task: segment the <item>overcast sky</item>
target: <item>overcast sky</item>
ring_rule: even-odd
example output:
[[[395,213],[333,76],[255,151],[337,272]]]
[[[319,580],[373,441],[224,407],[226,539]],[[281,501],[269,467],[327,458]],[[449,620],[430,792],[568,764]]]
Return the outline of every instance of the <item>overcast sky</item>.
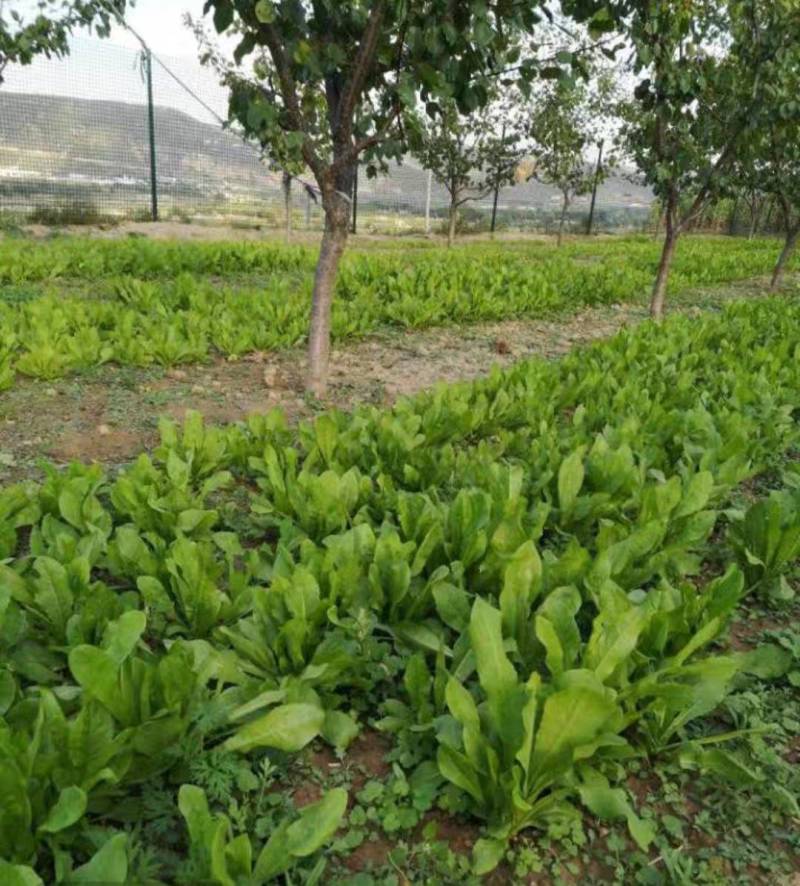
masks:
[[[196,56],[196,45],[193,35],[183,24],[183,16],[187,12],[198,18],[202,15],[203,0],[138,0],[125,17],[135,30],[141,34],[155,52],[171,56]],[[122,28],[116,27],[110,38],[112,42],[137,49],[136,39]]]
[[[130,7],[126,17],[132,27],[140,33],[156,52],[174,56],[195,56],[196,46],[193,36],[183,25],[183,17],[186,11],[199,18],[202,12],[203,0],[135,0],[134,6]],[[36,12],[36,0],[0,0],[7,10],[18,10],[27,16]],[[109,40],[113,43],[132,48],[138,48],[135,38],[123,28],[116,26]]]
[[[144,86],[137,62],[140,45],[132,33],[117,24],[108,39],[101,40],[85,31],[77,31],[71,41],[72,54],[65,60],[40,58],[29,66],[13,65],[6,69],[3,89],[9,91],[139,103],[145,102]],[[227,94],[219,85],[213,72],[199,66],[195,37],[183,23],[183,16],[188,11],[197,17],[201,17],[203,0],[138,0],[125,17],[130,25],[173,72],[221,116],[227,116]],[[173,107],[209,123],[217,121],[196,102],[156,63],[153,68],[156,105]],[[6,6],[26,12],[35,11],[35,0],[6,0]]]

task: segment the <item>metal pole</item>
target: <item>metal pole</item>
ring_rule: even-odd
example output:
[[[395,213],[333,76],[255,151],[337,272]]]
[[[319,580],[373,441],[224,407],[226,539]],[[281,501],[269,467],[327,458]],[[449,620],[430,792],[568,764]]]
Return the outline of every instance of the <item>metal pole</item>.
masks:
[[[152,58],[149,49],[144,49],[144,56],[148,103],[148,117],[150,160],[151,208],[152,221],[158,221],[158,196],[156,150],[152,73]]]
[[[492,213],[491,222],[491,235],[494,236],[496,228],[496,222],[500,187],[498,182],[495,187],[494,192]]]
[[[592,234],[595,211],[597,194],[602,167],[602,163],[604,144],[602,139],[598,144],[598,157],[594,180],[590,210],[587,226],[587,236]]]
[[[352,234],[356,235],[357,231],[358,203],[358,164],[356,164],[354,173],[352,197]]]
[[[500,187],[499,177],[494,189],[493,203],[490,232],[493,239],[496,229],[496,221]],[[505,152],[506,123],[503,126],[501,140],[502,138],[502,148]]]
[[[427,189],[425,211],[425,230],[426,236],[429,236],[431,232],[431,224],[430,215],[431,207],[432,187],[433,173],[429,169],[428,174]]]

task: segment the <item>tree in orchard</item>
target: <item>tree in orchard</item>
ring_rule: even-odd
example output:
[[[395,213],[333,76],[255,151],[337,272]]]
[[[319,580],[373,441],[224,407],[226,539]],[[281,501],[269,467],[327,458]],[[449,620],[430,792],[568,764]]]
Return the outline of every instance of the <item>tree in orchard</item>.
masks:
[[[359,158],[365,158],[372,172],[392,158],[400,160],[404,151],[403,114],[451,98],[465,114],[484,106],[494,85],[509,65],[517,67],[516,76],[523,79],[535,76],[537,63],[521,57],[520,42],[534,34],[548,5],[546,0],[384,0],[206,0],[205,11],[212,11],[217,32],[240,35],[235,55],[238,64],[261,48],[270,62],[260,81],[262,90],[248,102],[247,119],[273,142],[278,156],[291,151],[312,173],[319,189],[326,222],[314,283],[308,350],[309,357],[308,388],[320,397],[326,393],[330,345],[331,307],[339,263],[347,243],[353,185]],[[575,16],[587,13],[598,5],[596,0],[573,0]]]
[[[483,199],[495,190],[512,183],[522,156],[518,130],[505,119],[505,114],[499,105],[489,106],[469,114],[462,114],[454,101],[449,100],[437,107],[432,116],[425,119],[415,118],[408,128],[414,131],[409,137],[412,153],[445,189],[449,198],[447,247],[453,246],[460,209],[469,202]]]
[[[261,117],[250,114],[250,109],[262,97],[269,99],[261,82],[267,78],[270,62],[264,49],[256,50],[250,60],[250,71],[245,72],[221,50],[208,33],[204,23],[188,13],[184,15],[184,23],[194,34],[197,41],[200,63],[214,72],[220,84],[229,91],[229,119],[222,124],[241,137],[243,141],[256,149],[263,164],[269,169],[280,173],[284,205],[284,228],[286,244],[291,243],[293,218],[293,183],[298,180],[305,189],[310,200],[317,201],[315,190],[301,177],[304,171],[303,158],[283,142],[274,140]]]
[[[99,36],[107,36],[111,25],[125,9],[125,0],[38,0],[31,15],[29,4],[13,0],[0,3],[0,84],[2,84],[4,70],[10,64],[28,65],[39,55],[61,57],[69,53],[68,39],[73,30],[83,27],[94,27]]]
[[[781,211],[785,235],[784,243],[772,275],[771,288],[774,292],[781,286],[787,269],[797,249],[800,238],[800,115],[795,107],[799,103],[797,99],[785,105],[783,118],[778,110],[772,118],[754,134],[739,161],[748,175],[752,188],[777,201]]]
[[[729,185],[738,153],[768,117],[777,100],[794,98],[786,94],[787,72],[797,65],[800,48],[800,5],[794,0],[619,0],[611,3],[611,11],[633,47],[633,70],[640,78],[632,101],[625,110],[624,143],[663,206],[666,229],[663,250],[651,298],[651,315],[657,319],[663,316],[669,276],[679,237]]]
[[[603,124],[610,105],[609,97],[612,93],[613,83],[610,77],[594,80],[595,92],[585,81],[567,77],[553,80],[537,93],[531,106],[528,133],[533,143],[532,171],[528,177],[555,188],[561,193],[561,208],[556,245],[561,246],[568,211],[575,198],[588,194],[607,176],[613,162],[609,160],[593,169],[588,161],[587,150],[601,141]]]

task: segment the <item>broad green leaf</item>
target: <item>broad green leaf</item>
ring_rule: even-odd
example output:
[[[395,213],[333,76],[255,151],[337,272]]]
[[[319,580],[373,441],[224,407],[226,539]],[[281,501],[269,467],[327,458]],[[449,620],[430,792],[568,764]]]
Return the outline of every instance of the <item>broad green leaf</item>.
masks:
[[[347,806],[348,798],[347,790],[341,788],[333,788],[321,800],[302,809],[297,820],[290,825],[286,833],[286,847],[292,856],[300,858],[309,856],[318,850],[333,836],[340,824]]]
[[[542,565],[539,555],[533,542],[527,541],[515,552],[505,569],[503,586],[500,596],[500,607],[502,614],[503,627],[508,636],[516,638],[529,622],[531,605],[541,591]]]
[[[575,619],[580,609],[582,601],[579,591],[573,587],[563,587],[552,591],[538,608],[535,621],[535,629],[537,637],[546,649],[546,663],[551,673],[556,676],[573,666],[580,650],[581,644],[580,632]]]
[[[325,720],[325,714],[321,707],[303,703],[280,705],[263,716],[240,728],[224,745],[227,750],[246,752],[258,747],[270,747],[289,752],[298,752],[321,733]]]
[[[502,860],[506,850],[507,845],[505,841],[498,839],[493,839],[481,838],[475,843],[472,854],[473,864],[473,871],[478,876],[484,876],[492,872]]]
[[[765,643],[755,649],[740,655],[739,659],[741,671],[758,677],[763,680],[775,680],[786,675],[792,666],[794,658],[790,651],[781,647],[774,643]]]
[[[322,738],[338,750],[344,751],[359,734],[359,725],[349,714],[339,711],[326,711],[321,732]]]
[[[39,831],[50,833],[56,833],[70,827],[82,818],[87,806],[87,797],[85,792],[77,786],[70,786],[62,790],[56,803],[50,810],[45,820],[39,827]]]
[[[323,846],[333,837],[341,822],[347,806],[348,794],[343,788],[335,788],[327,793],[319,802],[303,808],[298,818],[290,824],[284,823],[278,830],[274,831],[258,858],[254,872],[256,880],[261,881],[272,879],[287,871],[296,859],[311,855]]]
[[[45,886],[42,880],[33,869],[27,866],[12,864],[0,858],[0,881],[6,886]]]
[[[446,745],[440,745],[437,754],[437,763],[442,776],[470,795],[478,803],[482,805],[485,801],[483,791],[478,776],[468,758],[460,752]]]
[[[535,741],[529,773],[534,794],[547,785],[556,781],[569,770],[576,749],[593,741],[600,735],[616,712],[617,708],[609,693],[598,685],[594,688],[576,685],[556,692],[548,697],[544,703],[542,715]]]
[[[629,659],[649,618],[649,614],[643,607],[633,606],[622,616],[609,617],[602,610],[595,620],[591,636],[587,645],[584,657],[584,667],[593,670],[600,682],[605,682],[612,676],[619,666]]]
[[[735,754],[716,747],[707,748],[691,743],[681,750],[680,757],[681,763],[685,766],[692,764],[698,767],[701,771],[719,776],[740,788],[750,787],[763,781],[764,776],[750,768],[746,763]]]
[[[462,726],[480,729],[480,720],[477,707],[469,691],[456,680],[451,677],[447,683],[445,694],[446,702],[452,715]]]
[[[108,656],[119,665],[128,658],[135,648],[146,627],[146,616],[144,612],[136,610],[124,613],[115,621],[109,623],[106,629],[103,646]]]
[[[535,622],[535,631],[537,639],[543,644],[546,653],[545,660],[548,669],[553,677],[558,677],[566,668],[565,653],[558,634],[551,622],[547,619],[537,615]]]
[[[109,885],[126,883],[128,871],[127,842],[127,834],[118,834],[107,841],[88,862],[74,871],[68,881],[70,883],[98,884]]]
[[[677,508],[672,515],[673,520],[692,515],[707,507],[714,485],[713,475],[707,471],[701,471],[692,477]]]
[[[481,686],[489,698],[502,695],[515,686],[517,682],[517,675],[505,651],[502,633],[502,617],[500,612],[481,598],[476,598],[472,611],[469,628],[470,642],[476,658],[476,663]]]
[[[120,667],[105,651],[93,646],[83,645],[74,648],[69,655],[69,664],[72,674],[87,694],[97,699],[120,721],[127,724],[130,714],[128,700],[120,686],[119,679]]]
[[[24,856],[32,852],[34,847],[30,838],[30,833],[33,816],[28,781],[11,755],[0,754],[0,796],[3,800],[0,804],[0,852],[3,856],[12,857]]]
[[[644,852],[648,850],[656,835],[655,830],[652,824],[641,819],[634,811],[624,791],[620,788],[611,788],[605,781],[601,783],[582,785],[579,790],[581,801],[598,818],[606,821],[623,820],[627,822],[630,834],[640,849]]]
[[[13,702],[17,692],[16,682],[12,673],[6,669],[0,669],[0,716],[3,716],[8,710]]]
[[[331,415],[323,414],[318,417],[315,421],[314,426],[317,445],[322,455],[326,465],[330,466],[333,461],[338,435],[338,430],[335,421]],[[262,3],[258,3],[256,9],[257,15]],[[263,21],[268,21],[268,19],[260,19]]]
[[[252,845],[247,834],[240,834],[225,846],[225,870],[230,871],[231,879],[235,883],[241,880],[247,881],[251,878],[252,868]]]
[[[466,631],[469,623],[470,613],[470,607],[469,598],[465,591],[450,584],[443,582],[436,585],[433,591],[433,595],[437,612],[442,621],[454,630],[460,632]]]
[[[426,664],[425,657],[422,653],[416,653],[408,659],[403,679],[403,683],[413,707],[418,710],[429,701],[433,680]]]
[[[565,512],[570,511],[574,506],[584,482],[585,474],[584,463],[584,449],[579,449],[564,459],[560,467],[558,477],[558,497],[560,509]]]

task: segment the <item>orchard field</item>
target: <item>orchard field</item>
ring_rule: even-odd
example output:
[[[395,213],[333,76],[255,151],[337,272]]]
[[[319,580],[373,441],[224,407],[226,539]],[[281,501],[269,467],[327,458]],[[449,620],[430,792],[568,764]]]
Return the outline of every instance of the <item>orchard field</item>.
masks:
[[[659,324],[645,315],[662,245],[649,237],[472,243],[449,250],[428,241],[356,241],[343,260],[333,302],[333,376],[325,403],[304,392],[300,370],[317,252],[273,243],[7,238],[0,247],[0,883],[28,886],[39,883],[398,884],[532,883],[792,884],[800,874],[800,614],[796,599],[800,545],[800,292],[793,265],[780,292],[766,292],[778,248],[775,239],[686,237],[674,262],[669,316]]]

